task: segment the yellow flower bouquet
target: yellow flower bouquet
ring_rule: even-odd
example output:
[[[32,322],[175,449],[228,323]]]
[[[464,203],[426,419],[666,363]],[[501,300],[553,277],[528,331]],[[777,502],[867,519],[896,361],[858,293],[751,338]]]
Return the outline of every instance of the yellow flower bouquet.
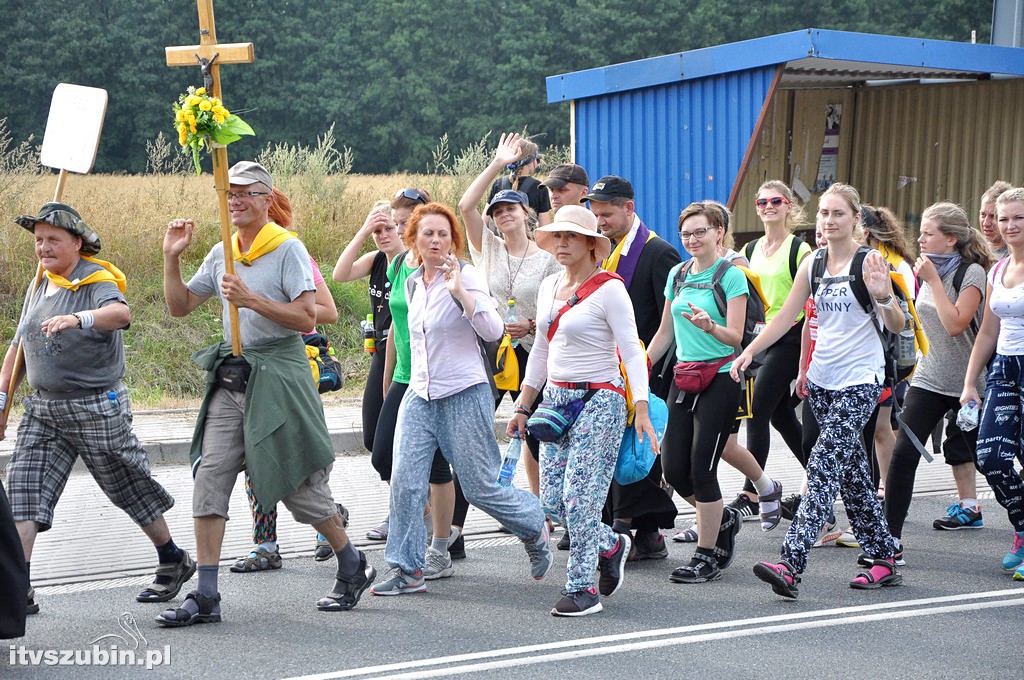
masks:
[[[172,105],[175,115],[175,128],[178,134],[178,139],[184,153],[188,153],[185,148],[190,148],[197,175],[201,173],[199,151],[205,147],[209,151],[214,143],[225,145],[240,139],[242,135],[254,135],[253,129],[238,116],[226,109],[219,98],[213,97],[202,87],[189,86],[186,92],[180,95],[177,102]]]

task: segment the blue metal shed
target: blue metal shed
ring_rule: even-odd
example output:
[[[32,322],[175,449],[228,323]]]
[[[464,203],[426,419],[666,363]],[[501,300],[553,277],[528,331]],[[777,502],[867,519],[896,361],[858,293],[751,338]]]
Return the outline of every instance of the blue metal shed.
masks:
[[[799,90],[861,91],[865,93],[887,89],[867,86],[881,83],[921,89],[930,83],[979,82],[1024,76],[1024,49],[815,29],[804,30],[548,77],[548,103],[572,101],[571,135],[575,159],[594,179],[610,173],[630,178],[635,187],[637,211],[650,227],[679,248],[675,221],[680,209],[694,200],[714,199],[735,207],[747,172],[753,164],[764,127],[781,92]],[[867,135],[851,99],[850,137]],[[877,175],[860,160],[851,158],[848,165],[873,178]],[[907,193],[906,215],[913,215],[912,202],[929,196]],[[905,165],[913,169],[916,149],[907,147]],[[885,176],[876,194],[886,193],[893,183]],[[1024,137],[1024,128],[1011,120],[1009,130]],[[857,100],[860,111],[867,111],[874,100]],[[979,175],[1002,170],[1001,166],[978,170]],[[890,197],[889,206],[903,199],[903,195]],[[848,173],[837,178],[857,183]],[[935,144],[935,139],[925,139],[921,145]],[[886,108],[878,115],[896,115]],[[949,159],[941,161],[948,174]],[[908,130],[920,124],[909,121]]]

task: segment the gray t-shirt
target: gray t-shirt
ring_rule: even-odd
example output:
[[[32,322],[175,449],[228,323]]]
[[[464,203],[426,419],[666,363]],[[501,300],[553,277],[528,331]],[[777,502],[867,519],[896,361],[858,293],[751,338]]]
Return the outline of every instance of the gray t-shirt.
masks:
[[[923,282],[915,302],[918,314],[930,345],[930,352],[921,359],[911,381],[912,386],[949,396],[959,397],[963,388],[964,377],[976,335],[969,325],[958,337],[952,337],[941,323],[930,286]],[[966,271],[961,288],[975,287],[981,292],[982,298],[975,316],[979,328],[985,306],[984,301],[986,281],[985,269],[977,264],[971,264]],[[945,276],[942,281],[948,297],[955,303],[959,293],[953,289],[954,270]],[[979,381],[979,392],[983,386],[983,377]]]
[[[42,322],[50,317],[97,309],[116,302],[126,303],[126,299],[113,282],[102,282],[81,286],[77,291],[61,288],[47,296],[48,281],[44,276],[32,300],[26,299],[26,313],[12,342],[23,341],[26,366],[26,377],[32,389],[53,392],[72,392],[84,390],[100,390],[113,386],[121,380],[125,371],[125,355],[121,330],[75,329],[60,331],[48,338],[41,330]],[[80,259],[69,280],[82,279],[100,269],[99,265]]]
[[[316,291],[308,252],[300,240],[294,237],[285,241],[272,251],[258,258],[249,266],[235,262],[235,272],[254,293],[275,302],[291,302],[307,291]],[[228,309],[222,293],[222,280],[224,272],[223,243],[218,243],[210,251],[197,271],[187,284],[188,289],[194,294],[205,297],[216,295],[222,302],[222,320],[225,341],[230,342],[231,338]],[[250,309],[239,308],[239,323],[242,347],[257,345],[280,338],[301,333],[282,326]]]

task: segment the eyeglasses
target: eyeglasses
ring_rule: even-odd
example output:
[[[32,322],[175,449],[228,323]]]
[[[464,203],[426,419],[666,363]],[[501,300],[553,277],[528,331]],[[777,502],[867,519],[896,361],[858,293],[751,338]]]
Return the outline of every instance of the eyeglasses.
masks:
[[[680,241],[685,242],[693,238],[701,240],[707,235],[709,228],[705,227],[706,228],[699,228],[692,231],[679,231]]]
[[[245,191],[241,192],[228,192],[227,195],[228,200],[238,199],[239,200],[251,197],[267,195],[271,192]]]
[[[405,188],[396,193],[395,199],[404,198],[424,204],[427,204],[429,201],[423,193],[414,188]]]
[[[790,205],[789,201],[783,197],[779,196],[768,198],[759,198],[755,200],[755,203],[758,208],[766,208],[769,204],[774,207],[778,207],[783,204]]]

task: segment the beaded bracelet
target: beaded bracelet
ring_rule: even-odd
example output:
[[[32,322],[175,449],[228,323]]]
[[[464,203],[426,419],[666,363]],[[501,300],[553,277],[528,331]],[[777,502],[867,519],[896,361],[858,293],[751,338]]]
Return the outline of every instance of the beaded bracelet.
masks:
[[[532,415],[530,411],[520,405],[516,404],[515,409],[515,413],[528,416]]]

